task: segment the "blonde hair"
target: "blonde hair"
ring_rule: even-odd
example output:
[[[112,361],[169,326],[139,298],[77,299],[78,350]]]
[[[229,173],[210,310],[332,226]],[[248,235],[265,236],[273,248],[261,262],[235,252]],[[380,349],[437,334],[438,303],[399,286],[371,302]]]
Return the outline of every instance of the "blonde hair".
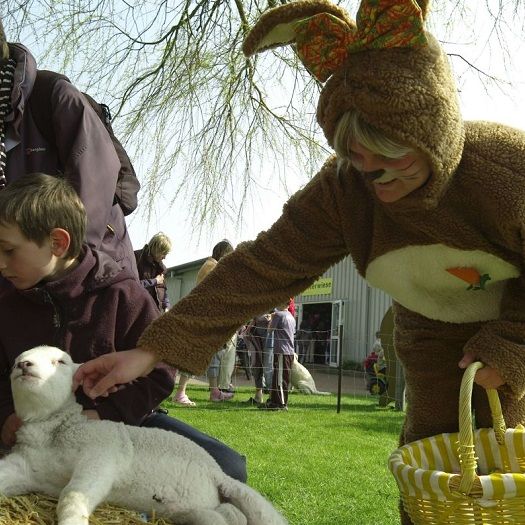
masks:
[[[153,236],[150,240],[148,244],[148,250],[150,254],[154,257],[163,256],[167,255],[171,250],[172,245],[171,241],[167,235],[161,232],[159,232]]]
[[[0,19],[0,60],[5,60],[9,58],[10,54],[6,36],[5,33],[1,18]]]
[[[338,168],[345,167],[350,163],[349,152],[349,144],[353,141],[357,142],[373,153],[393,159],[397,159],[403,157],[408,154],[414,152],[414,149],[408,146],[402,145],[386,137],[383,133],[373,126],[363,121],[356,110],[345,112],[337,124],[334,137],[334,146],[338,159]]]

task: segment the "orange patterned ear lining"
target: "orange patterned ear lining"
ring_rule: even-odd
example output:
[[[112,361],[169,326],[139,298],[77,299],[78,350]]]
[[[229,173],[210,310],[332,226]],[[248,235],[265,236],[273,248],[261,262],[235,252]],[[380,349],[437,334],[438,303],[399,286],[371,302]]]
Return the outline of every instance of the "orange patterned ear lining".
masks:
[[[356,20],[357,28],[350,27],[347,23],[328,13],[323,13],[295,22],[296,44],[299,57],[311,73],[322,82],[326,81],[345,61],[349,54],[369,49],[382,49],[396,47],[420,47],[428,44],[424,33],[422,11],[415,0],[362,0]]]

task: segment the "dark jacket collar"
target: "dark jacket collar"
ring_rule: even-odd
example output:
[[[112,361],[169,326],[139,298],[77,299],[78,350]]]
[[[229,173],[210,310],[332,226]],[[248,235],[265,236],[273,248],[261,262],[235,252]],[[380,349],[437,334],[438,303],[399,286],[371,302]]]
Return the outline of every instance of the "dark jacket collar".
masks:
[[[104,288],[115,283],[130,279],[136,280],[133,274],[128,269],[122,269],[119,264],[106,254],[84,245],[79,258],[79,264],[67,274],[57,280],[40,283],[31,289],[18,291],[30,299],[39,302],[46,301],[49,296],[56,297],[64,300],[73,299],[87,292],[100,288]]]

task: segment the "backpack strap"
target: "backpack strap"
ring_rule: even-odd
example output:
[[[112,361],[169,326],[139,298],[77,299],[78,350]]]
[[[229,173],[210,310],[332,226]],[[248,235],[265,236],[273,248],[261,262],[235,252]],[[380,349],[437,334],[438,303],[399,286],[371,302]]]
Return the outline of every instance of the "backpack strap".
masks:
[[[51,98],[55,83],[59,80],[65,80],[70,83],[69,78],[64,75],[54,72],[46,70],[38,70],[36,76],[32,91],[29,98],[28,105],[36,126],[42,135],[49,144],[55,144],[55,135],[52,123],[52,111]]]

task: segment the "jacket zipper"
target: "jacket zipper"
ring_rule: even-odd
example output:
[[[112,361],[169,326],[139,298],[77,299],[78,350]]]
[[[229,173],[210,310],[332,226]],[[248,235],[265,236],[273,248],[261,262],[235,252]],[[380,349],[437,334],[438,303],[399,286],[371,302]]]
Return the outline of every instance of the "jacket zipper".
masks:
[[[63,325],[62,322],[62,318],[60,310],[58,306],[53,299],[51,295],[47,290],[43,290],[44,296],[44,302],[51,305],[53,310],[52,321],[53,328],[55,328],[54,338],[54,344],[59,347],[61,347],[61,334]]]

